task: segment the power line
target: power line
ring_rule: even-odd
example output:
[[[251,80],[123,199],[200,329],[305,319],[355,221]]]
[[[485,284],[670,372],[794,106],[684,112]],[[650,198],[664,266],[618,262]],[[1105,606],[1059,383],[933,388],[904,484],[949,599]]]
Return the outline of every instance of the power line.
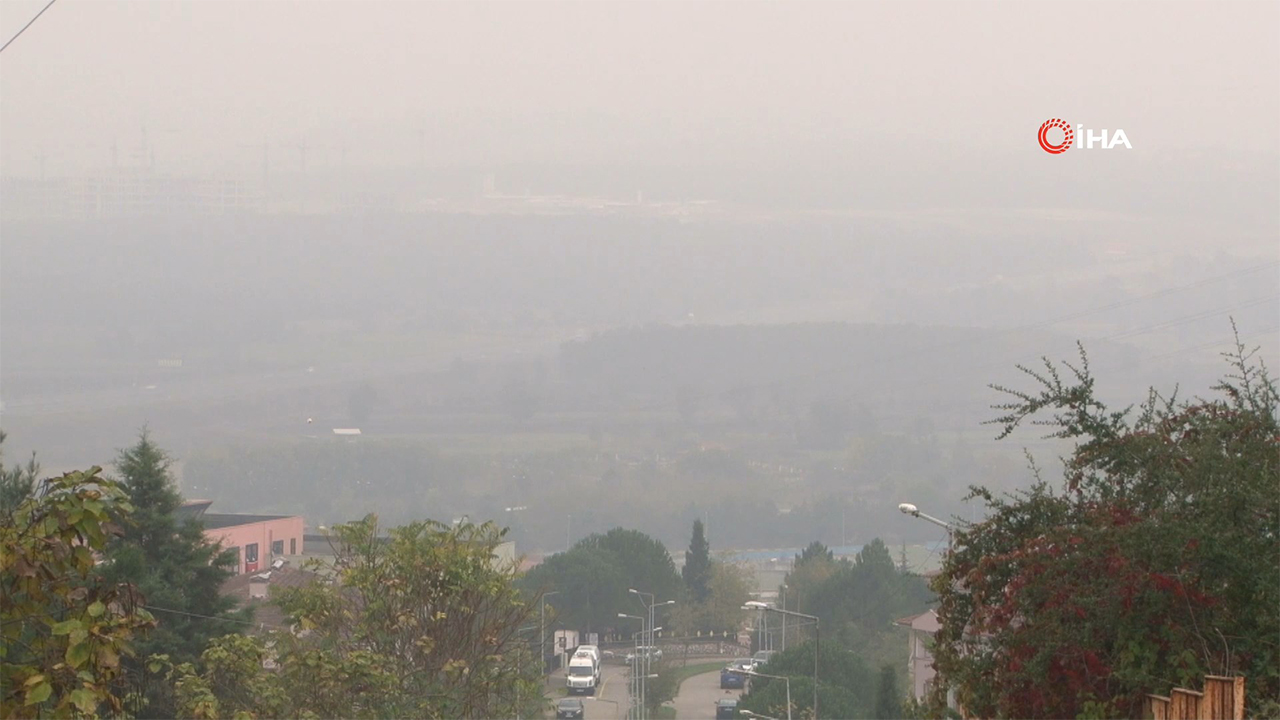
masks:
[[[142,607],[148,610],[162,612],[195,618],[212,620],[235,623],[245,625],[252,627],[269,627],[273,629],[282,629],[282,626],[270,625],[263,623],[244,620],[237,618],[211,616],[155,606],[149,605],[143,605]]]
[[[2,46],[0,46],[0,54],[11,44],[47,10],[57,1],[55,0],[50,0],[40,11],[9,40]]]

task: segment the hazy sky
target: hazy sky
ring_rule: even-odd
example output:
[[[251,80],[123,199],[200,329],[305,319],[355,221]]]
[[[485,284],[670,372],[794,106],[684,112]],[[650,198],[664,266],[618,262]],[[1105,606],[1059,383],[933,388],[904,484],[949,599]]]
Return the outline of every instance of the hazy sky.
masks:
[[[1045,159],[1032,138],[1041,122],[1056,115],[1091,128],[1124,128],[1138,156],[1220,154],[1225,167],[1274,165],[1280,149],[1280,2],[1142,3],[1035,2],[985,3],[501,3],[212,1],[208,0],[113,2],[60,0],[0,58],[0,161],[6,174],[34,174],[44,153],[50,173],[108,164],[116,141],[122,161],[140,145],[144,126],[162,169],[255,169],[265,138],[284,165],[305,141],[312,166],[331,162],[344,146],[352,163],[392,164],[417,155],[422,138],[431,164],[559,163],[600,165],[729,163],[745,155],[891,159],[900,153],[918,166]],[[43,6],[45,0],[2,0],[0,31],[6,39]]]

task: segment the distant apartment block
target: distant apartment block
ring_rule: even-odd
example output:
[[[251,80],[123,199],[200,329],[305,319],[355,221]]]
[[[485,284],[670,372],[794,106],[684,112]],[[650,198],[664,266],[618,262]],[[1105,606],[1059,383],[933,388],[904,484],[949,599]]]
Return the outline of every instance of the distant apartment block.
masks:
[[[202,521],[206,538],[235,551],[237,559],[237,574],[255,573],[271,566],[273,559],[304,554],[304,522],[301,516],[241,514],[219,514],[206,512],[212,501],[194,500],[184,504],[181,513],[185,519]]]
[[[67,220],[115,217],[138,217],[172,215],[219,215],[255,211],[262,207],[262,195],[240,180],[226,178],[171,176],[157,174],[147,170],[128,170],[81,176],[46,178],[7,177],[0,180],[0,214],[7,219],[46,220]]]

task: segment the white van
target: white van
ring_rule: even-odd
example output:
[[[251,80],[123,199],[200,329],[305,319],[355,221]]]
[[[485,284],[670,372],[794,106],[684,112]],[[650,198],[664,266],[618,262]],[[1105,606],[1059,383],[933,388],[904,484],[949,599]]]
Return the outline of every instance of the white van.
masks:
[[[566,687],[569,694],[583,694],[594,695],[600,679],[599,662],[588,653],[575,653],[568,665],[566,677]]]

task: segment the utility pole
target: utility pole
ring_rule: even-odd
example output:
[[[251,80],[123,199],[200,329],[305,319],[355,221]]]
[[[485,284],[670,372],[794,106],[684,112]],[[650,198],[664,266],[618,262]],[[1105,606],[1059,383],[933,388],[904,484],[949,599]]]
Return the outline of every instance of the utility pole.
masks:
[[[786,651],[786,616],[784,613],[782,620],[783,620],[782,635],[782,651]],[[787,587],[784,583],[781,587],[782,598],[782,606],[783,610],[787,610],[786,601],[786,593]]]

